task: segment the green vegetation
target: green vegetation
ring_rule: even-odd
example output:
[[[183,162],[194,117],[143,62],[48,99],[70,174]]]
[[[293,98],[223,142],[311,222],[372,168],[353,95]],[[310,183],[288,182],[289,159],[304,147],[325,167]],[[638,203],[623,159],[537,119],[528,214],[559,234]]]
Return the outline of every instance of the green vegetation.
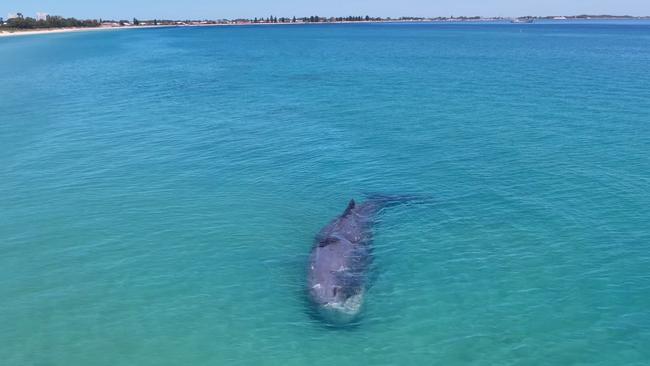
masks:
[[[38,20],[29,17],[25,17],[20,13],[18,13],[18,17],[14,18],[8,19],[4,23],[0,22],[0,30],[21,30],[38,29],[57,28],[80,27],[98,27],[102,24],[96,20],[80,20],[73,18],[64,18],[60,16],[47,16],[45,20]]]
[[[390,21],[392,18],[371,17],[367,15],[365,16],[330,17],[325,17],[314,15],[307,17],[281,17],[279,18],[272,15],[265,18],[263,17],[250,19],[242,18],[244,19],[225,20],[218,23],[222,23],[280,23],[322,23],[345,22],[365,22]],[[395,20],[402,20],[406,21],[413,20],[418,20],[422,21],[428,19],[420,17],[403,17],[394,19]]]

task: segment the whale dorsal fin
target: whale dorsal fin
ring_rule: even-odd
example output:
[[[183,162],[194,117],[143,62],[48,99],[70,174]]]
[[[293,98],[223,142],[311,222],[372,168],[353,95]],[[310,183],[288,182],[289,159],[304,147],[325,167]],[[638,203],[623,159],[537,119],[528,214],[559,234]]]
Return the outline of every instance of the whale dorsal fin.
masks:
[[[351,199],[347,207],[343,213],[342,216],[346,216],[351,210],[355,208],[356,204],[357,203],[353,200],[355,199]]]

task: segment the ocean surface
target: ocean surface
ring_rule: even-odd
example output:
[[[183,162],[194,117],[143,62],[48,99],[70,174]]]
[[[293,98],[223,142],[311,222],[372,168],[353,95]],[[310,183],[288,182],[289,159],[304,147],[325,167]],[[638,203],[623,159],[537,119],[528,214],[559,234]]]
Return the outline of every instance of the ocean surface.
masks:
[[[295,365],[650,365],[650,22],[581,22],[537,24],[373,24],[174,28],[58,34],[0,39],[0,361],[3,366]],[[355,198],[361,201],[366,193],[417,194],[433,198],[430,203],[395,206],[382,212],[374,232],[375,274],[361,318],[352,327],[334,328],[311,316],[304,294],[307,259],[315,233]]]

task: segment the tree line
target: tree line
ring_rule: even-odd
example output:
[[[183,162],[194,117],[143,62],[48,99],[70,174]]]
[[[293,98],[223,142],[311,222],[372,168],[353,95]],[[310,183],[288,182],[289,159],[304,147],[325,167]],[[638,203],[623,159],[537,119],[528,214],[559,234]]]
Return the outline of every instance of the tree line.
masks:
[[[251,20],[249,19],[240,19],[246,21],[251,21],[254,23],[295,23],[299,21],[305,23],[334,22],[350,22],[373,21],[380,21],[385,19],[379,17],[361,16],[333,17],[325,17],[314,15],[313,16],[296,18],[295,16],[291,18],[285,17],[281,17],[279,18],[272,15],[266,18],[262,17],[258,18],[256,17]]]
[[[19,12],[18,17],[9,19],[3,23],[0,17],[0,27],[8,28],[23,29],[55,28],[78,27],[99,27],[102,23],[97,20],[81,20],[74,18],[66,18],[59,16],[48,16],[43,20],[39,20],[29,17],[24,17]]]

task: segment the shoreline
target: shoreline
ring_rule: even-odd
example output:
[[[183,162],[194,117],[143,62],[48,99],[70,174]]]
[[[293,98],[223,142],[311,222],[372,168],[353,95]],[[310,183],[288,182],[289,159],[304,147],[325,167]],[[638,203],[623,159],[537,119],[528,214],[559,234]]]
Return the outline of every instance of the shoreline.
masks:
[[[132,26],[110,27],[82,27],[60,28],[38,29],[22,30],[10,32],[10,31],[0,31],[0,37],[24,36],[35,35],[54,34],[63,33],[84,32],[105,31],[112,30],[135,29],[160,28],[171,27],[177,27],[177,25],[148,25],[146,26]]]
[[[261,23],[246,22],[236,23],[197,24],[168,24],[160,25],[118,26],[82,27],[61,28],[39,29],[30,29],[14,31],[4,31],[0,30],[0,37],[24,36],[50,34],[79,32],[130,29],[168,28],[201,27],[217,27],[240,26],[280,26],[303,25],[347,24],[357,24],[362,23],[369,24],[392,23],[442,23],[442,21],[422,20],[387,20],[383,21],[347,21],[325,22],[313,23],[309,22]],[[477,20],[475,21],[465,21],[468,22],[488,22],[496,20]]]
[[[331,24],[378,23],[431,23],[434,21],[345,21],[343,22],[337,22],[307,23],[303,22],[289,23],[228,23],[206,24],[177,24],[155,25],[128,26],[86,27],[59,28],[43,29],[29,29],[10,32],[0,30],[0,38],[5,37],[19,36],[38,35],[64,33],[113,30],[134,29],[165,28],[203,27],[217,27],[240,26],[259,26],[304,25]]]
[[[0,30],[0,38],[5,37],[39,35],[64,33],[85,32],[133,29],[174,28],[195,27],[213,27],[246,26],[281,26],[304,25],[352,24],[373,24],[396,23],[499,23],[508,22],[508,19],[476,19],[474,20],[392,20],[358,21],[311,22],[259,23],[248,22],[234,23],[198,24],[175,24],[127,26],[111,26],[89,27],[56,28],[44,29],[32,29],[13,31]],[[581,21],[581,19],[571,19],[561,20],[545,19],[542,21],[559,22],[557,23]],[[638,20],[636,19],[627,19],[603,18],[601,19],[589,19],[584,21],[595,20],[593,21],[606,20]],[[650,20],[642,17],[640,20]]]

